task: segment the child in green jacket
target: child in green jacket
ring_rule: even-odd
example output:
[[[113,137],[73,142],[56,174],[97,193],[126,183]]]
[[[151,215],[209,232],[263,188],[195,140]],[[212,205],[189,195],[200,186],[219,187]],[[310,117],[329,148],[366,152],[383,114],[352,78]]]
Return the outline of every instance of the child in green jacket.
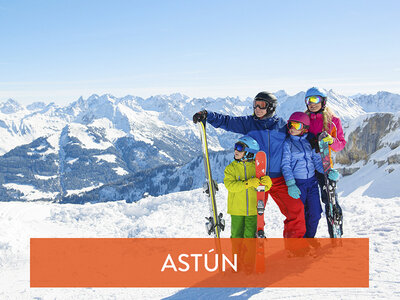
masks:
[[[255,155],[259,150],[259,145],[254,139],[248,136],[242,136],[235,145],[234,161],[229,164],[225,169],[224,176],[224,183],[228,191],[228,212],[231,216],[231,238],[254,238],[256,233],[257,225],[257,194],[256,189],[260,184],[265,186],[266,192],[271,188],[272,184],[271,180],[269,176],[265,176],[260,179],[255,177]]]

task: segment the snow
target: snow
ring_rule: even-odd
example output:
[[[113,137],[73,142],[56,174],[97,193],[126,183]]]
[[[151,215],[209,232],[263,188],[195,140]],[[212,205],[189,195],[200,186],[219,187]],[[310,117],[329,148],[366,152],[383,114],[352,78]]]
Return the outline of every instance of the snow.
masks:
[[[52,199],[59,193],[47,193],[40,191],[36,190],[34,186],[30,185],[25,185],[13,183],[2,184],[7,189],[19,191],[21,193],[22,193],[21,199],[29,201],[43,199]]]
[[[172,161],[174,161],[173,157],[172,157],[165,152],[163,151],[159,151],[159,154],[162,155]]]
[[[47,140],[51,146],[54,150],[54,152],[57,152],[59,149],[59,143],[60,137],[60,133],[56,133],[47,137]]]
[[[58,178],[58,175],[46,176],[34,174],[34,176],[36,179],[43,180],[48,180]]]
[[[362,196],[377,197],[385,199],[392,199],[400,196],[400,185],[398,184],[400,176],[400,170],[399,165],[392,165],[384,164],[379,168],[373,161],[369,161],[367,164],[350,176],[343,177],[340,181],[340,185],[342,193],[345,196],[359,195]]]
[[[122,130],[115,128],[115,127],[111,120],[110,120],[106,118],[98,118],[100,119],[95,119],[91,124],[90,122],[90,127],[94,127],[104,129],[105,136],[108,140],[113,141],[117,140],[118,138],[126,136],[126,132]],[[124,129],[128,132],[129,132],[129,129]]]
[[[113,168],[113,169],[118,175],[123,176],[129,174],[129,172],[124,169],[120,167],[116,167],[118,168]]]
[[[81,143],[81,147],[87,149],[96,149],[105,150],[109,148],[109,147],[113,147],[113,144],[109,142],[99,141],[97,142],[94,136],[90,135],[90,134],[87,130],[87,128],[83,125],[74,123],[70,125],[69,132],[70,135],[77,138]]]
[[[79,195],[85,192],[87,192],[97,188],[103,185],[101,184],[97,184],[99,185],[95,185],[87,187],[80,189],[72,190],[74,189],[67,190],[66,196],[77,195]]]
[[[98,161],[101,161],[102,160],[107,162],[114,163],[116,162],[116,156],[111,154],[105,154],[101,155],[97,155],[93,156],[96,157]]]
[[[66,163],[70,164],[74,164],[75,162],[79,160],[79,158],[73,158],[75,159],[69,158],[67,160],[66,158]]]
[[[158,197],[149,196],[135,203],[127,203],[123,201],[80,205],[51,203],[47,202],[0,202],[0,228],[8,228],[0,232],[0,299],[162,299],[168,297],[172,299],[223,299],[240,297],[246,299],[279,299],[283,298],[310,299],[332,298],[341,299],[364,299],[369,298],[392,299],[400,296],[400,279],[396,262],[400,257],[400,238],[397,233],[398,225],[400,221],[400,196],[387,199],[365,196],[363,185],[358,189],[346,196],[341,195],[340,200],[344,213],[345,227],[344,237],[370,237],[370,288],[322,289],[305,288],[299,289],[279,288],[189,288],[185,289],[167,288],[104,288],[50,289],[29,287],[29,239],[33,237],[81,237],[85,238],[100,237],[104,238],[149,237],[207,237],[204,227],[204,217],[209,214],[202,189],[170,194]],[[282,237],[283,217],[275,203],[270,199],[267,204],[266,213],[266,231],[269,237]],[[226,212],[226,203],[227,191],[221,183],[217,197],[218,207],[221,212]],[[316,237],[328,237],[326,223],[322,218]],[[230,227],[230,216],[225,214],[227,227],[221,237],[229,237]],[[379,187],[379,191],[383,191],[386,187]]]

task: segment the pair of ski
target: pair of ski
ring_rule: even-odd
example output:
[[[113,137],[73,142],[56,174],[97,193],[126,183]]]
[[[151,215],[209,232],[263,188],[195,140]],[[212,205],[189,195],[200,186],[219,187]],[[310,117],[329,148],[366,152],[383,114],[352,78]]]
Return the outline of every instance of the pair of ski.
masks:
[[[265,273],[265,259],[264,252],[265,234],[264,229],[265,223],[264,218],[264,214],[267,198],[266,200],[265,187],[266,186],[260,185],[257,188],[257,224],[256,239],[257,237],[256,246],[256,273]],[[256,153],[255,162],[256,173],[256,177],[260,179],[267,174],[266,170],[267,166],[267,159],[266,154],[263,150]]]
[[[325,212],[327,216],[328,222],[331,224],[334,238],[341,238],[342,234],[341,228],[342,222],[342,214],[338,207],[336,200],[336,182],[329,179],[328,175],[331,169],[331,163],[329,153],[329,144],[322,140],[329,135],[325,131],[319,134],[318,139],[319,150],[322,160],[324,172],[324,180],[325,182],[324,189],[327,194],[329,203],[328,207],[328,211]]]
[[[210,213],[210,217],[206,217],[206,230],[209,235],[213,234],[215,238],[220,238],[220,232],[224,230],[225,224],[222,213],[218,214],[215,196],[218,187],[217,183],[213,180],[211,170],[210,162],[209,158],[206,131],[206,124],[205,120],[198,123],[202,145],[202,149],[206,180],[203,186],[203,190],[206,194],[208,198],[209,202]]]

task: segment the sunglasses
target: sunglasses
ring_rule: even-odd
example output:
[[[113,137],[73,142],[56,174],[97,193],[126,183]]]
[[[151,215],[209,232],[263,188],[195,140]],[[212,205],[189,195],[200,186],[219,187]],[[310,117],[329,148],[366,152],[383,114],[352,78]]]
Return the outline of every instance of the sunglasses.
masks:
[[[302,130],[304,128],[304,124],[300,122],[290,121],[288,123],[288,128],[291,129]]]
[[[240,152],[243,152],[244,151],[246,146],[242,143],[238,142],[239,143],[235,143],[234,149]]]
[[[255,100],[253,102],[253,108],[256,109],[257,107],[261,109],[266,109],[270,106],[267,102],[263,101]]]
[[[309,105],[310,103],[313,104],[317,104],[322,102],[323,101],[323,97],[319,96],[308,96],[310,97],[306,97],[305,100],[306,104]]]

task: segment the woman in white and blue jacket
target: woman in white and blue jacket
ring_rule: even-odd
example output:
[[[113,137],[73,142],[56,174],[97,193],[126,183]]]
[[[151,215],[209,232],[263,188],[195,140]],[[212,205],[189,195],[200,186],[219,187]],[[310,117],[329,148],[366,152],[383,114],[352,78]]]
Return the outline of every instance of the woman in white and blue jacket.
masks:
[[[288,192],[291,197],[296,199],[300,198],[304,205],[305,212],[306,232],[304,238],[313,238],[316,233],[322,210],[319,192],[318,182],[315,176],[315,170],[323,174],[323,169],[321,156],[316,153],[307,139],[310,122],[309,116],[302,112],[295,112],[290,117],[288,121],[289,136],[286,138],[283,149],[283,153],[281,166],[283,175],[288,188]],[[332,170],[328,176],[333,180],[337,180],[338,174],[336,170]]]

